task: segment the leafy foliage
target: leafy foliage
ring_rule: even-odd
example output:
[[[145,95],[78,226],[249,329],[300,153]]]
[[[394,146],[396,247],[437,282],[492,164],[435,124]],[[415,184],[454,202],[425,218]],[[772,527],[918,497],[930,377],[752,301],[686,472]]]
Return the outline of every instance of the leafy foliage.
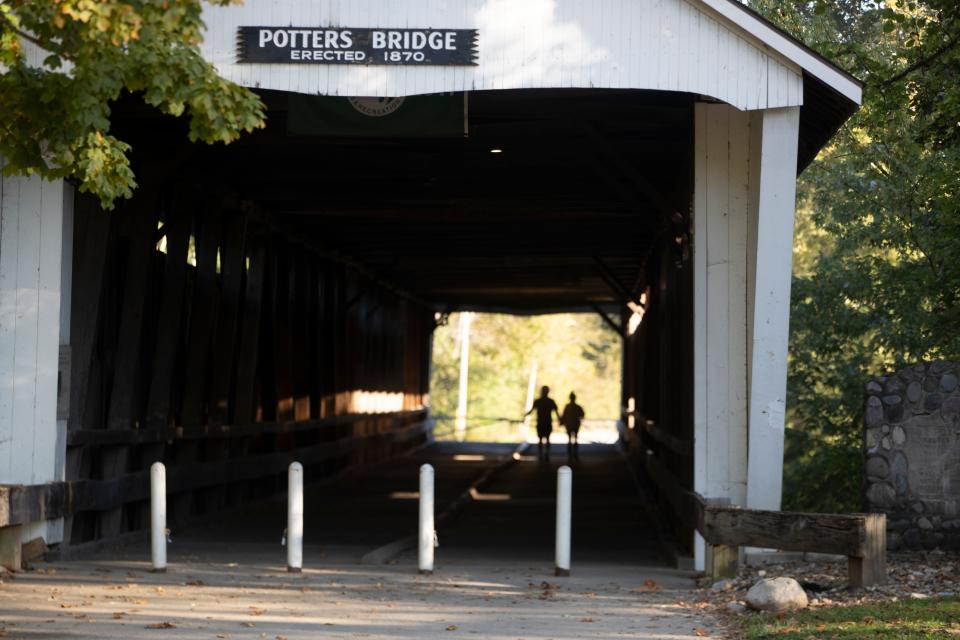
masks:
[[[190,140],[229,143],[241,134],[263,126],[263,107],[256,95],[219,77],[214,68],[201,57],[198,47],[202,37],[201,1],[193,0],[0,0],[0,153],[5,157],[7,173],[38,174],[49,179],[67,177],[77,179],[81,190],[96,193],[109,208],[117,198],[130,196],[136,182],[127,157],[130,146],[110,134],[110,103],[124,91],[137,92],[146,103],[170,115],[188,115]],[[213,4],[229,4],[232,0],[212,0]]]
[[[860,438],[864,382],[878,374],[923,359],[960,355],[960,307],[960,123],[960,13],[954,0],[838,0],[797,3],[787,0],[754,0],[754,7],[865,81],[863,106],[801,177],[793,301],[785,508],[853,511],[860,508]]]

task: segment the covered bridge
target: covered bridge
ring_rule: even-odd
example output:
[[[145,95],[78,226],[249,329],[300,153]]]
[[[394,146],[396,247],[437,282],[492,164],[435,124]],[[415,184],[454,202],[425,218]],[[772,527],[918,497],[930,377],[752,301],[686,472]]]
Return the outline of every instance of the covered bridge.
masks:
[[[115,104],[115,132],[132,143],[140,187],[132,200],[108,214],[69,183],[4,176],[0,201],[0,485],[0,541],[5,548],[39,537],[67,548],[117,538],[146,526],[149,464],[166,461],[175,519],[216,510],[282,489],[286,463],[301,460],[310,479],[401,453],[429,437],[429,373],[432,331],[438,318],[454,310],[601,312],[624,337],[624,420],[643,446],[642,465],[670,507],[684,491],[770,511],[780,508],[795,179],[861,102],[861,83],[734,0],[247,0],[243,6],[204,9],[208,32],[202,52],[225,77],[259,92],[268,108],[268,127],[225,148],[190,145],[182,122],[161,116],[131,99]],[[704,547],[677,517],[677,537],[702,567]]]

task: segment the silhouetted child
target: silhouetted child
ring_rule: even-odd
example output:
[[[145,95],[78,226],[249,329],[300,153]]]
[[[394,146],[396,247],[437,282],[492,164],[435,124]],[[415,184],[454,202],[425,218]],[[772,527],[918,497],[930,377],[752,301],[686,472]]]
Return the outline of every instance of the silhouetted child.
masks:
[[[559,419],[560,417],[557,404],[549,397],[549,387],[543,386],[541,390],[541,396],[533,402],[533,406],[524,414],[524,418],[535,410],[537,414],[538,456],[545,461],[549,460],[549,454],[550,450],[549,439],[552,432],[552,418],[555,413]]]
[[[566,429],[568,436],[568,443],[567,447],[569,460],[578,459],[578,433],[583,419],[585,415],[583,408],[576,403],[576,397],[575,393],[571,392],[569,398],[569,402],[564,409],[560,421]]]

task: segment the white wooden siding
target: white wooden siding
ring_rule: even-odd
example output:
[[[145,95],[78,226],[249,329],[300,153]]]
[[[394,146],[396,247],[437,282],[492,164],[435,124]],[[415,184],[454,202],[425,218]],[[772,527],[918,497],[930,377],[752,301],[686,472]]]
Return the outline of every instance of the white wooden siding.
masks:
[[[48,182],[36,177],[3,177],[0,181],[0,484],[13,483],[33,484],[54,481],[59,474],[55,468],[57,435],[56,412],[60,297],[62,221],[65,185],[62,181]]]
[[[758,509],[779,510],[781,505],[790,303],[796,187],[796,159],[799,130],[799,107],[768,110],[753,117],[763,124],[758,144],[753,145],[760,179],[756,182],[754,214],[749,226],[753,233],[753,243],[748,246],[750,268],[749,272],[752,313],[748,327],[750,381],[748,418],[749,450],[746,506]]]
[[[204,19],[209,28],[201,51],[223,76],[245,86],[324,95],[395,96],[469,90],[537,88],[601,88],[671,90],[705,95],[746,110],[802,105],[803,95],[800,68],[715,12],[702,7],[700,0],[423,0],[248,0],[241,6],[217,7],[205,5]],[[418,27],[479,29],[479,64],[475,67],[439,67],[285,64],[236,64],[237,27],[244,26]]]
[[[728,498],[736,505],[745,505],[747,474],[747,346],[748,231],[753,218],[750,137],[752,116],[725,105],[697,104],[695,114],[695,188],[694,199],[695,345],[695,489],[707,498]]]

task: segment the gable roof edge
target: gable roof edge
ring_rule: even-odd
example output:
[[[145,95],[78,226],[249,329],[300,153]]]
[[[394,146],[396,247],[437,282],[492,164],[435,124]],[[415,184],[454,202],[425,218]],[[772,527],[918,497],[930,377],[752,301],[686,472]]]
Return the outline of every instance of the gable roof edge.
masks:
[[[818,79],[858,106],[862,103],[863,83],[803,43],[787,33],[748,7],[735,0],[698,0],[699,3],[707,7],[789,60],[796,64],[807,73]]]

